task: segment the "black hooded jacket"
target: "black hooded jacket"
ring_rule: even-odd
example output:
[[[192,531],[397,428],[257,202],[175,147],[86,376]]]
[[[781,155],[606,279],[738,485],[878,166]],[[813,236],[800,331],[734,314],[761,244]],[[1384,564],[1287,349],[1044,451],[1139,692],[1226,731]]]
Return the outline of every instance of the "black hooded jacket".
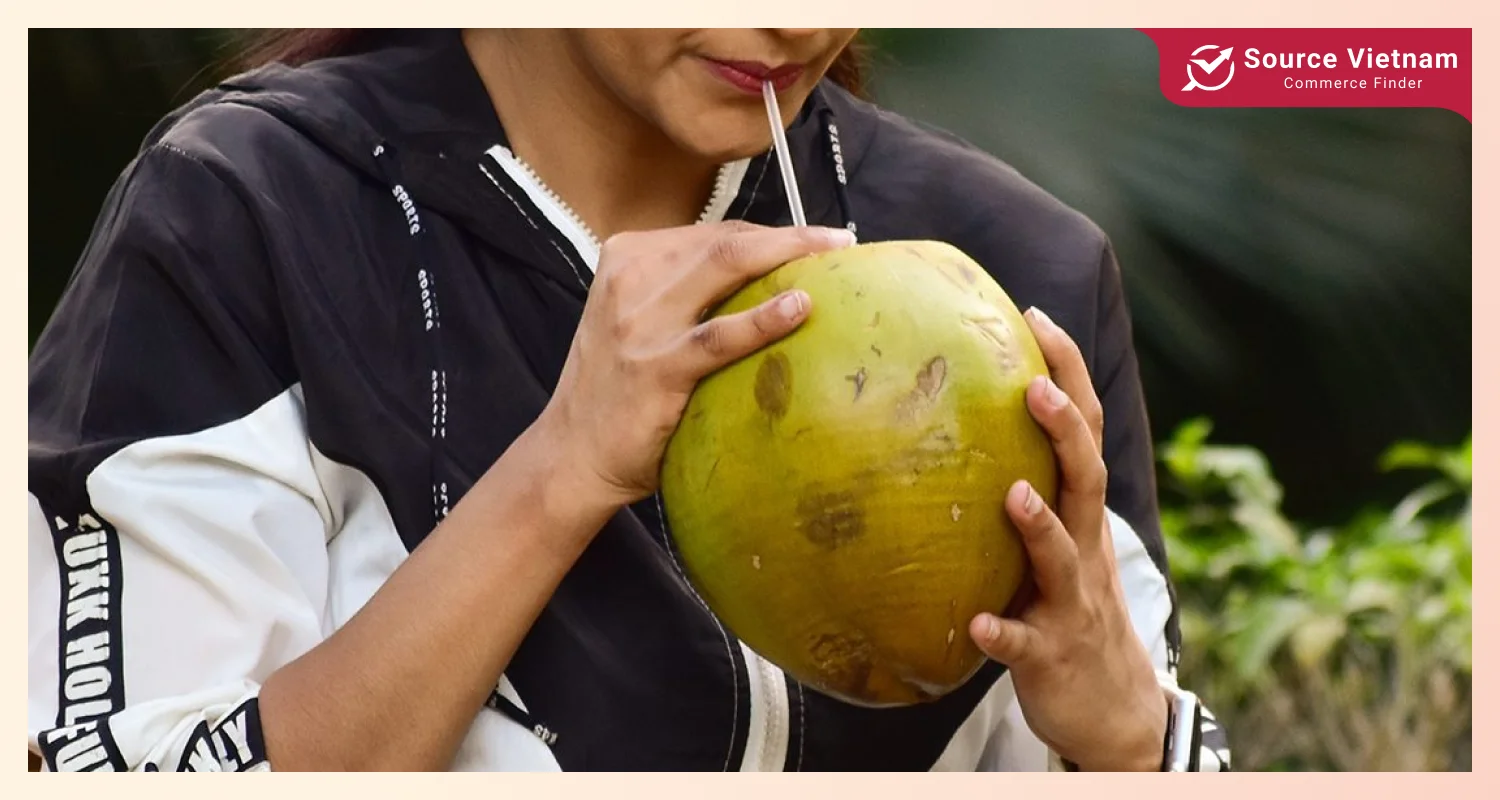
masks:
[[[503,161],[506,136],[455,31],[406,33],[371,53],[245,73],[198,97],[157,125],[109,195],[66,294],[31,356],[29,382],[29,739],[51,769],[267,769],[255,698],[261,681],[344,623],[543,408],[560,372],[594,275],[586,247],[565,233],[547,199]],[[575,565],[527,637],[459,753],[455,769],[928,770],[1045,769],[1046,752],[1024,727],[1002,667],[991,664],[950,697],[920,707],[880,710],[851,707],[798,684],[741,644],[703,606],[677,568],[656,497],[615,515]],[[810,223],[855,228],[861,240],[934,239],[953,243],[987,268],[1021,308],[1039,306],[1080,344],[1105,409],[1108,503],[1133,619],[1162,671],[1175,669],[1178,635],[1155,502],[1152,449],[1119,271],[1104,233],[994,158],[952,137],[866,103],[824,82],[787,132]],[[790,220],[773,156],[740,163],[721,215],[777,226]],[[1213,722],[1204,764],[1228,768]]]

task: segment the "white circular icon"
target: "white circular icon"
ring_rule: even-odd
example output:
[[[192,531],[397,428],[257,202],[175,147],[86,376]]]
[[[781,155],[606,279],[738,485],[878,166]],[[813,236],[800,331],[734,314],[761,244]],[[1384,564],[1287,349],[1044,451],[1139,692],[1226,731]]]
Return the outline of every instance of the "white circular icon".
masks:
[[[1232,60],[1233,47],[1220,49],[1217,45],[1202,45],[1193,51],[1186,67],[1189,81],[1182,91],[1188,91],[1196,88],[1205,91],[1216,91],[1227,86],[1234,76],[1234,64]],[[1210,76],[1219,71],[1227,61],[1228,69],[1221,81],[1214,86],[1199,80],[1195,67],[1205,76]],[[1199,54],[1209,50],[1218,51],[1217,58],[1196,58]]]

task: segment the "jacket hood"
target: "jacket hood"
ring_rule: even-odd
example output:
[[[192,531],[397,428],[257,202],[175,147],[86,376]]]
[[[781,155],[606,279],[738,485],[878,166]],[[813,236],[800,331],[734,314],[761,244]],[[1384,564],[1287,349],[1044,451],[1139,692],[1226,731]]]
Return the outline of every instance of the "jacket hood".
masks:
[[[568,282],[591,280],[557,258],[556,243],[544,244],[519,216],[539,216],[522,192],[495,192],[496,170],[483,168],[488,149],[510,143],[456,30],[393,32],[381,46],[359,54],[321,60],[295,69],[274,63],[234,77],[164,122],[152,136],[158,136],[192,107],[217,102],[252,106],[270,114],[369,178],[406,192],[417,206],[442,214],[474,236]],[[825,79],[816,88],[786,132],[808,222],[857,229],[845,186],[864,149],[864,137],[840,130],[837,122],[863,103]],[[745,178],[724,216],[769,225],[792,223],[775,155],[767,150],[750,159]],[[529,206],[516,216],[511,204]]]

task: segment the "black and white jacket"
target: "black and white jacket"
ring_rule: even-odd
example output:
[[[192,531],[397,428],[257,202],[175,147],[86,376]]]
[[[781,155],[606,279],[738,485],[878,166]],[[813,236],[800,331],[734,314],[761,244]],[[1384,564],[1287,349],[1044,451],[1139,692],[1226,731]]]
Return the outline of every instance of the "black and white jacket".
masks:
[[[50,770],[268,770],[256,701],[260,681],[343,625],[544,406],[561,368],[588,292],[598,246],[513,154],[455,32],[402,32],[376,51],[292,70],[277,65],[238,77],[197,98],[158,125],[108,196],[70,286],[29,360],[29,742]],[[456,770],[1046,770],[1049,754],[1025,726],[1003,667],[991,664],[953,695],[930,705],[881,711],[848,706],[798,684],[736,639],[700,602],[676,565],[657,498],[618,513],[575,565],[524,642],[457,755]],[[1161,670],[1175,669],[1178,631],[1156,511],[1151,443],[1118,268],[1102,231],[986,153],[823,84],[788,132],[810,222],[855,228],[862,241],[933,238],[954,243],[987,267],[1021,307],[1040,306],[1080,343],[1104,404],[1114,539],[1134,622]],[[764,155],[726,166],[704,219],[739,218],[772,225],[790,221],[774,160]],[[1221,732],[1209,721],[1204,768],[1228,768]]]

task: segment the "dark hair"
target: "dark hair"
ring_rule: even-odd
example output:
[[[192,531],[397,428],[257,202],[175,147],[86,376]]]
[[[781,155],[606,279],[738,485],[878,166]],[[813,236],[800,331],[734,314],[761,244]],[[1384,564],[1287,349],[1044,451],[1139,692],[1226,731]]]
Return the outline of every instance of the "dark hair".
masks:
[[[317,59],[349,55],[372,49],[380,43],[386,33],[386,29],[271,29],[252,31],[246,36],[238,54],[231,64],[235,70],[245,70],[276,62],[297,66]],[[866,44],[856,37],[836,58],[827,71],[828,79],[856,96],[865,97],[868,54]]]

